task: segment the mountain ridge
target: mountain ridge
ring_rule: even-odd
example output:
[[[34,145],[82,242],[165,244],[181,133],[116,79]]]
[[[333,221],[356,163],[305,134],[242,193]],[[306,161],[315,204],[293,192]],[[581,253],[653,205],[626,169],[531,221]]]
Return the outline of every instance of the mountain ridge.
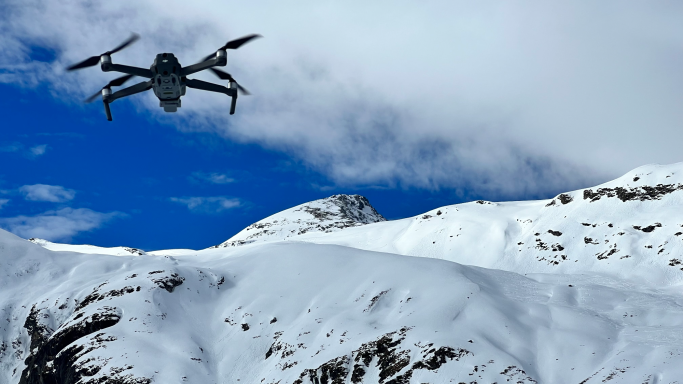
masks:
[[[641,175],[631,174],[596,187],[568,192],[547,200],[520,202],[474,202],[443,207],[406,219],[362,224],[350,218],[352,225],[319,230],[339,219],[315,210],[285,211],[300,214],[279,232],[245,245],[200,250],[163,250],[117,256],[118,248],[58,245],[24,240],[0,229],[0,371],[0,383],[120,384],[189,383],[295,384],[512,382],[529,384],[558,383],[666,383],[683,378],[681,328],[683,324],[682,265],[665,261],[683,258],[683,192],[678,186],[683,170],[683,163],[668,166],[639,168]],[[300,223],[317,229],[286,237]],[[88,254],[77,250],[106,252],[110,254]],[[61,249],[55,252],[37,244]]]

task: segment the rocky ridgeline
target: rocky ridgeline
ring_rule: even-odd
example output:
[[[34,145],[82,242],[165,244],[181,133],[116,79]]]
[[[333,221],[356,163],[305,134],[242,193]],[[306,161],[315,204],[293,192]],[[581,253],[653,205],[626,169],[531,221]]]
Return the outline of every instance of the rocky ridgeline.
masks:
[[[211,248],[218,248],[236,246],[257,242],[272,241],[279,241],[311,232],[322,232],[326,233],[338,231],[345,228],[354,227],[378,222],[387,221],[384,217],[376,211],[365,197],[358,195],[349,195],[339,194],[327,198],[305,203],[278,213],[252,224],[228,240]]]

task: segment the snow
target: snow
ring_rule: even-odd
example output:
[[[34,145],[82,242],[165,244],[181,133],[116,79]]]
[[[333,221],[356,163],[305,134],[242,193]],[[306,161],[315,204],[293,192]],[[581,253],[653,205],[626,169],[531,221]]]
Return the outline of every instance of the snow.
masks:
[[[463,204],[440,208],[408,219],[291,234],[295,224],[316,229],[302,211],[290,210],[263,220],[282,225],[276,230],[245,244],[201,250],[167,250],[125,255],[103,247],[87,254],[65,245],[35,244],[0,230],[0,383],[35,382],[39,372],[50,377],[74,368],[82,383],[315,383],[385,383],[673,383],[683,377],[682,352],[683,300],[682,265],[668,266],[670,258],[683,259],[682,236],[682,188],[650,200],[620,200],[617,196],[585,199],[583,190],[567,193],[574,199],[568,203],[546,201]],[[683,164],[642,167],[617,180],[591,189],[682,183]],[[603,259],[596,257],[614,245],[620,250]],[[586,243],[583,238],[599,239],[598,244]],[[553,244],[561,244],[563,251],[552,251]],[[569,259],[552,263],[562,253]],[[550,248],[537,247],[537,238]]]
[[[89,254],[112,255],[117,256],[142,255],[146,253],[138,248],[122,247],[111,247],[109,248],[90,245],[76,245],[56,243],[47,240],[36,238],[31,238],[30,241],[52,251],[65,251]]]
[[[683,254],[683,185],[683,162],[667,166],[651,166],[641,167],[620,178],[593,188],[564,193],[551,200],[494,203],[481,201],[442,207],[412,218],[378,223],[330,234],[311,233],[300,236],[296,240],[327,244],[336,244],[368,250],[415,256],[444,259],[464,264],[523,273],[579,273],[590,272],[623,278],[654,285],[674,285],[683,283],[682,265],[675,264]],[[603,188],[629,188],[656,187],[659,183],[675,186],[675,191],[651,199],[623,201],[617,197],[604,196],[597,200],[584,197],[584,191],[596,192]],[[562,203],[559,196],[572,197],[572,202]]]
[[[270,216],[249,226],[231,238],[215,247],[221,247],[238,246],[258,242],[285,240],[306,233],[317,232],[328,233],[338,231],[342,229],[387,220],[373,208],[365,197],[357,195],[334,195],[330,197],[302,204]]]

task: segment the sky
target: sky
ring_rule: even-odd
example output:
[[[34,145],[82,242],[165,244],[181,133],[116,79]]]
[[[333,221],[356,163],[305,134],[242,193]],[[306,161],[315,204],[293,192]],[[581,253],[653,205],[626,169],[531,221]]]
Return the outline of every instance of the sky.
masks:
[[[683,119],[683,2],[579,1],[562,3],[438,1],[352,1],[238,2],[220,1],[90,1],[0,0],[0,8],[0,188],[0,226],[24,237],[38,237],[63,242],[156,249],[167,248],[203,248],[222,242],[252,222],[294,205],[339,193],[361,193],[389,220],[411,216],[440,206],[480,199],[497,201],[549,198],[558,193],[603,183],[643,164],[682,162]],[[66,74],[65,67],[113,48],[133,32],[143,36],[138,42],[113,56],[114,62],[148,68],[157,53],[173,52],[184,66],[192,64],[233,38],[256,32],[265,36],[229,53],[226,69],[254,95],[238,98],[237,113],[230,117],[228,97],[189,89],[177,114],[164,113],[151,91],[112,103],[113,122],[106,121],[101,103],[83,104],[82,100],[119,75],[94,67]],[[198,73],[195,78],[222,83],[207,73]]]

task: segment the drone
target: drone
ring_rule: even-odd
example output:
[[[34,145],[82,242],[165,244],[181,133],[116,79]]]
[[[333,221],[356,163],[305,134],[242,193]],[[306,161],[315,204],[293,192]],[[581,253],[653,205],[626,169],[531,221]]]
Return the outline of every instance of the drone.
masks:
[[[99,91],[87,99],[88,103],[94,101],[101,93],[107,120],[112,121],[111,110],[109,104],[118,99],[153,89],[156,96],[165,112],[176,112],[181,105],[180,97],[185,95],[187,87],[201,90],[226,94],[232,98],[230,110],[231,115],[235,113],[238,92],[246,95],[250,94],[245,88],[238,84],[230,74],[215,68],[219,66],[227,66],[227,49],[236,49],[261,36],[257,34],[248,35],[228,42],[213,54],[207,56],[200,62],[183,68],[173,53],[162,53],[157,55],[153,63],[149,69],[112,63],[111,55],[129,46],[140,38],[138,34],[133,34],[130,38],[112,50],[90,58],[66,68],[69,71],[77,70],[94,66],[99,63],[103,72],[113,71],[123,73],[127,75],[112,80]],[[228,87],[200,80],[187,78],[187,76],[207,69],[211,71],[222,80],[228,80]],[[134,76],[142,77],[148,80],[112,93],[111,87],[121,86]]]

